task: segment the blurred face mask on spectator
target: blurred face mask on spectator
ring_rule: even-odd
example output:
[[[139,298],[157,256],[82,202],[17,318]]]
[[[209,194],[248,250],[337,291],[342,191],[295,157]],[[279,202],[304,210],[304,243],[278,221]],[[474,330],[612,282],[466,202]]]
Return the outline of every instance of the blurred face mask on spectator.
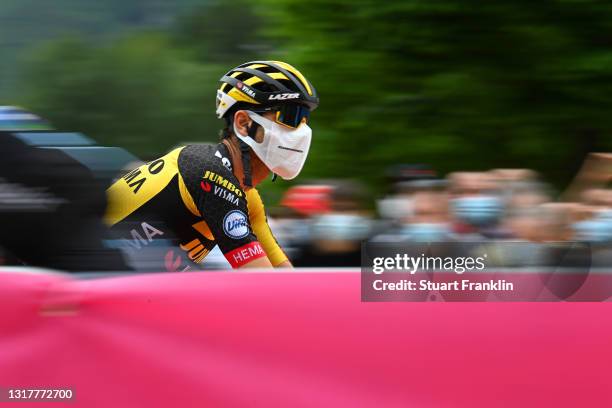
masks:
[[[453,213],[457,219],[471,225],[480,227],[494,224],[500,219],[503,212],[503,203],[501,199],[493,195],[478,195],[476,196],[469,196],[453,198],[451,201],[451,206]]]
[[[310,219],[285,219],[287,220],[277,221],[281,235],[292,242],[299,243],[308,242],[310,239]]]
[[[319,216],[313,223],[312,228],[312,238],[315,240],[340,241],[359,241],[367,238],[370,231],[370,221],[366,217],[354,214],[331,213]]]
[[[393,220],[400,220],[411,217],[413,211],[413,205],[411,200],[406,196],[399,195],[385,198],[377,202],[378,211],[381,217]]]
[[[607,209],[597,212],[595,215],[589,219],[577,222],[572,225],[572,229],[574,230],[574,240],[597,243],[604,243],[612,241],[612,210]]]
[[[450,233],[450,229],[448,225],[444,223],[411,223],[403,226],[401,230],[401,235],[408,239],[420,242],[439,242],[448,239]]]

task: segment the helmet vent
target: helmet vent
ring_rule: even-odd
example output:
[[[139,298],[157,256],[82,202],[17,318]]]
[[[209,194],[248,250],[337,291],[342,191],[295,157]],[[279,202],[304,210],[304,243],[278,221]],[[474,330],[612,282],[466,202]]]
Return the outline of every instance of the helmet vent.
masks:
[[[300,91],[296,85],[291,81],[283,79],[279,79],[278,81],[292,91],[299,92],[301,92]]]
[[[260,67],[255,69],[257,70],[267,74],[277,72],[279,71],[277,70],[273,67],[266,65],[267,66]]]

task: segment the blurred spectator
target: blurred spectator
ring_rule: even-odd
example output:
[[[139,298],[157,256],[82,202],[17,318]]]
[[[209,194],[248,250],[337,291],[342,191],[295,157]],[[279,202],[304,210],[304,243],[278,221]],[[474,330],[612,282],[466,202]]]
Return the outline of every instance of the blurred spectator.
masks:
[[[561,242],[572,241],[574,234],[572,227],[572,223],[575,216],[577,204],[573,203],[562,203],[550,202],[540,206],[541,226],[541,230],[538,236],[541,237],[543,242]]]
[[[398,183],[422,180],[429,180],[436,179],[437,175],[436,171],[426,164],[397,164],[389,167],[386,171],[387,178],[392,186],[396,186]]]
[[[375,237],[375,240],[382,241],[442,242],[452,240],[448,195],[446,191],[446,184],[445,180],[429,179],[401,183],[402,199],[406,201],[397,204],[402,205],[410,202],[410,211],[406,211],[402,217],[397,218],[398,223]]]
[[[310,242],[311,234],[311,216],[287,207],[281,206],[276,208],[271,208],[268,212],[268,220],[270,227],[273,232],[275,237],[289,258],[294,259],[297,255],[300,248],[306,245]]]
[[[612,190],[600,188],[593,188],[584,191],[581,196],[581,200],[585,205],[590,206],[594,210],[604,210],[612,207]]]
[[[311,218],[310,234],[308,242],[300,246],[298,255],[294,261],[294,265],[306,267],[323,266],[331,267],[336,266],[359,266],[361,262],[361,242],[369,236],[372,225],[372,221],[363,208],[361,202],[363,198],[363,189],[358,183],[347,181],[339,181],[331,185],[329,211],[317,214]]]
[[[538,175],[535,171],[528,169],[510,169],[498,168],[490,171],[490,174],[497,180],[502,183],[522,182],[537,181]]]
[[[450,203],[454,221],[453,230],[462,239],[476,240],[481,239],[498,239],[510,237],[507,231],[502,230],[501,223],[505,208],[505,203],[499,183],[493,175],[487,172],[456,172],[448,175],[449,185]]]
[[[272,226],[275,236],[288,255],[291,260],[296,256],[298,249],[306,246],[310,243],[311,237],[311,221],[313,217],[330,212],[333,186],[329,184],[313,184],[311,185],[299,185],[289,188],[285,193],[280,203],[280,207],[271,211],[271,218]]]
[[[377,209],[379,214],[388,225],[395,227],[401,225],[402,222],[412,214],[413,209],[413,205],[410,193],[411,193],[411,188],[409,187],[409,183],[403,182],[399,183],[396,183],[391,194],[377,201]]]
[[[424,182],[419,186],[415,186],[415,190],[412,196],[413,204],[413,212],[402,229],[402,235],[412,240],[419,241],[442,241],[449,240],[451,233],[448,194],[441,188],[445,185],[439,181],[435,182]]]
[[[400,225],[405,218],[411,215],[412,208],[411,201],[409,196],[411,191],[411,182],[422,180],[432,180],[436,179],[436,172],[428,166],[424,164],[399,164],[388,168],[386,174],[391,187],[391,192],[385,197],[377,201],[377,209],[380,216],[394,226]]]
[[[516,180],[510,181],[506,181],[504,190],[506,198],[506,206],[505,217],[502,222],[502,229],[506,231],[515,239],[536,242],[541,242],[547,240],[545,223],[547,219],[544,204],[550,202],[550,194],[546,185],[533,179],[530,181],[520,181]]]
[[[331,203],[331,194],[333,189],[333,185],[321,184],[315,184],[311,185],[300,185],[289,188],[286,192],[281,201],[280,205],[292,210],[297,214],[308,217],[317,214],[329,212]]]
[[[606,245],[612,242],[612,191],[603,189],[592,189],[582,192],[582,204],[576,207],[575,216],[576,220],[573,224],[574,236],[575,240],[588,242],[594,245]]]
[[[578,172],[570,185],[562,195],[562,200],[568,202],[578,202],[586,197],[582,194],[588,190],[599,189],[607,187],[612,180],[612,153],[589,153]]]

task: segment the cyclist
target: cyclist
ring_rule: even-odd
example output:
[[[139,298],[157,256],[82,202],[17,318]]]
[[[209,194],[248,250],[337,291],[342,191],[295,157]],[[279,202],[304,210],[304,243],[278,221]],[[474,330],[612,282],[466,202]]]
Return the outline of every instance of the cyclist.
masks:
[[[199,263],[217,244],[233,268],[254,267],[290,267],[291,263],[277,243],[269,228],[261,199],[255,187],[272,173],[288,180],[297,176],[303,167],[311,143],[311,130],[308,125],[309,115],[318,105],[318,96],[313,86],[298,70],[286,63],[278,61],[253,61],[241,65],[231,70],[220,79],[221,84],[217,92],[217,116],[225,120],[221,142],[216,145],[188,145],[175,149],[164,156],[138,167],[114,183],[108,190],[109,202],[106,221],[122,238],[123,243],[135,253],[149,246],[156,240],[171,238],[184,252],[189,261]],[[185,270],[191,268],[171,251],[167,251],[164,262],[167,270]]]

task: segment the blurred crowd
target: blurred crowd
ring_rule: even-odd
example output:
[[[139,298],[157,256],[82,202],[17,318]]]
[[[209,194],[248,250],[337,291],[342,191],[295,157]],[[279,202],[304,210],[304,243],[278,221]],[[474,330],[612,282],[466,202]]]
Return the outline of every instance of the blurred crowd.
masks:
[[[486,171],[457,171],[440,178],[434,170],[424,165],[398,165],[389,169],[389,193],[375,202],[375,210],[369,210],[368,195],[363,187],[353,181],[332,181],[295,186],[287,191],[279,208],[272,211],[273,219],[272,227],[281,243],[288,251],[296,266],[360,266],[360,243],[364,240],[397,243],[430,242],[504,243],[506,258],[505,266],[539,265],[529,255],[536,249],[571,243],[588,244],[591,263],[595,266],[606,266],[612,264],[612,189],[608,189],[606,184],[612,174],[612,154],[591,154],[567,190],[562,192],[556,191],[531,169],[493,169]],[[507,261],[511,252],[518,264]]]

